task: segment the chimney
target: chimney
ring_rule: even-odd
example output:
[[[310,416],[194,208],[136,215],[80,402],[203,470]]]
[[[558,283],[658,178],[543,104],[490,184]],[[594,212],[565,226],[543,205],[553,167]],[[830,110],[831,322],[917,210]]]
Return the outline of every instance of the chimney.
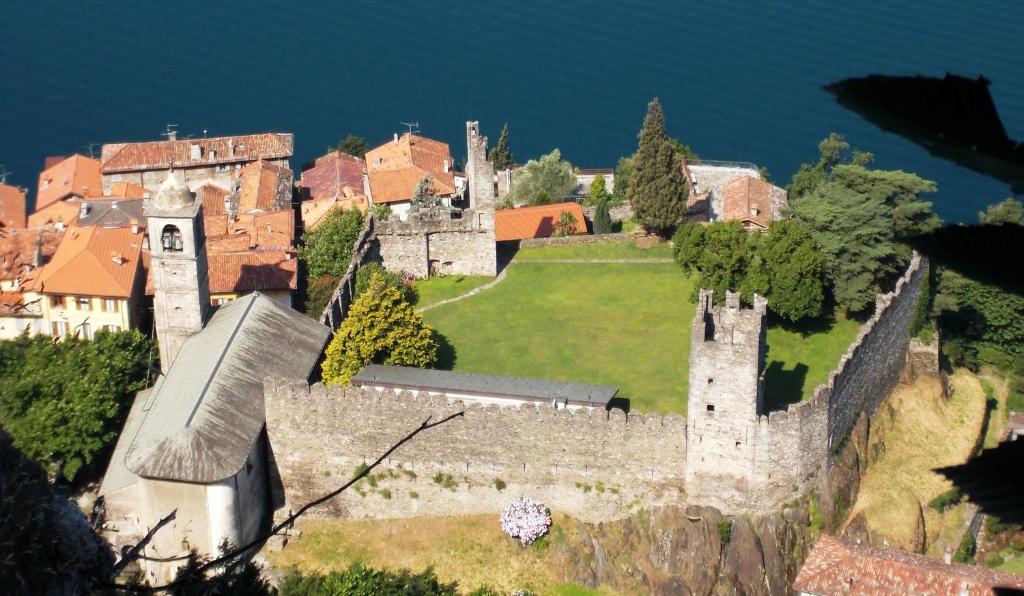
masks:
[[[199,144],[193,143],[190,147],[190,160],[195,161],[202,159],[202,149]]]
[[[133,218],[130,221],[131,230],[132,234],[137,234],[139,231],[139,224],[137,220]]]
[[[111,254],[111,258],[114,263],[118,265],[124,265],[125,261],[124,257],[117,253],[112,251]]]
[[[168,141],[176,141],[176,130],[174,130],[169,127],[168,126],[167,137]]]
[[[87,202],[83,201],[80,205],[80,212],[79,216],[80,218],[88,216],[91,210],[91,205]]]
[[[394,142],[397,143],[399,139],[399,135],[396,131],[394,134]]]
[[[228,154],[229,158],[235,158],[235,147],[233,142],[233,138],[228,138],[227,142],[228,150]]]
[[[443,162],[443,171],[447,174],[450,170],[450,166],[449,162],[446,158]]]

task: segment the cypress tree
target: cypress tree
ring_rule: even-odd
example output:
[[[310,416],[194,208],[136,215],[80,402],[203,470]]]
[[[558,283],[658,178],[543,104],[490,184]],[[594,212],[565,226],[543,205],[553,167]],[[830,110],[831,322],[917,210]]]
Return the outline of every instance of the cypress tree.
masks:
[[[513,157],[508,146],[509,127],[505,122],[496,146],[492,148],[488,157],[493,164],[495,171],[503,170],[509,167],[513,162]]]
[[[593,222],[593,230],[595,234],[605,234],[610,233],[612,224],[609,212],[608,200],[603,198],[597,205]]]
[[[680,159],[666,132],[663,113],[659,100],[655,98],[649,104],[643,127],[638,135],[639,147],[633,159],[633,169],[627,196],[634,210],[637,222],[649,231],[665,237],[669,236],[682,221],[685,209],[685,199],[688,193],[687,182],[682,172]]]

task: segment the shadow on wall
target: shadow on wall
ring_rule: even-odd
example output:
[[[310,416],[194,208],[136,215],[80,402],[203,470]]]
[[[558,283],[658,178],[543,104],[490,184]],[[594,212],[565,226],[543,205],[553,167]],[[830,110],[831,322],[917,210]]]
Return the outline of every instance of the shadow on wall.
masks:
[[[765,373],[765,408],[766,412],[785,410],[789,405],[797,403],[802,400],[804,386],[809,368],[806,364],[798,363],[790,370],[783,370],[783,361],[771,361],[767,367]]]

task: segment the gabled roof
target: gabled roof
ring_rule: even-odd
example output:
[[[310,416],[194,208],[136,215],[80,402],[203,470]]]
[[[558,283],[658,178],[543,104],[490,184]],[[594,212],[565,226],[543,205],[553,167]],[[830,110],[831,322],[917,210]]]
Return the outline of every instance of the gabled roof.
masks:
[[[822,535],[797,575],[793,588],[798,591],[821,595],[855,594],[873,596],[900,596],[908,594],[924,594],[957,596],[991,595],[994,587],[1010,587],[1024,590],[1024,577],[996,572],[982,566],[955,563],[949,564],[927,556],[908,553],[897,549],[858,544],[827,535]]]
[[[365,163],[362,159],[339,151],[334,151],[315,160],[313,167],[303,171],[300,180],[296,185],[299,191],[301,201],[332,201],[343,198],[363,195],[363,178]]]
[[[53,255],[56,251],[64,232],[56,230],[34,229],[19,229],[15,230],[4,230],[0,235],[0,279],[6,280],[22,277],[24,273],[37,267],[37,246],[39,252],[38,257],[39,265],[45,264]]]
[[[35,280],[33,290],[48,294],[65,294],[127,298],[133,296],[140,264],[143,232],[132,233],[129,228],[71,228],[64,235],[56,252],[49,263],[41,269]]]
[[[723,188],[723,221],[738,221],[751,223],[761,228],[767,228],[770,222],[778,217],[781,204],[785,203],[785,190],[768,183],[749,176],[740,176],[727,183]]]
[[[35,207],[36,211],[70,196],[87,197],[95,197],[103,195],[102,182],[100,171],[100,161],[76,154],[46,169],[40,173]]]
[[[196,194],[196,200],[202,202],[204,217],[208,216],[221,215],[226,214],[225,201],[231,194],[231,192],[215,184],[207,183],[197,189]]]
[[[123,432],[120,441],[130,441],[124,462],[131,472],[143,477],[202,483],[214,482],[230,477],[242,469],[264,423],[263,380],[266,376],[308,380],[330,335],[329,328],[258,293],[254,293],[219,307],[202,331],[189,337],[182,346],[172,366],[154,387],[149,397],[141,392],[136,399],[143,400],[142,418],[135,433]]]
[[[146,220],[143,214],[143,199],[112,199],[104,198],[79,201],[79,215],[75,225],[81,228],[97,226],[107,228],[124,228],[136,224],[145,227]]]
[[[139,185],[129,182],[120,182],[112,184],[111,188],[110,197],[127,199],[138,198],[145,198],[151,195],[150,191]]]
[[[208,266],[209,288],[211,293],[219,293],[282,290],[293,290],[297,288],[297,258],[293,252],[284,250],[258,250],[246,252],[208,255]]]
[[[0,228],[22,228],[26,227],[27,219],[26,208],[26,190],[15,186],[0,183]]]
[[[292,157],[294,139],[291,133],[264,133],[260,134],[165,141],[157,141],[134,143],[103,144],[101,156],[101,171],[105,174],[122,172],[167,169],[172,167],[183,168],[230,163],[255,161],[259,159],[286,159]],[[193,145],[198,148],[193,152]]]
[[[269,211],[289,208],[291,204],[291,195],[293,184],[293,172],[287,168],[271,164],[261,159],[248,165],[241,170],[239,183],[238,200],[238,208],[240,212],[245,213],[256,210]]]
[[[33,214],[29,215],[27,224],[29,228],[42,228],[54,225],[59,223],[65,226],[71,226],[76,222],[80,209],[79,201],[75,199],[68,199],[55,202],[41,209],[37,209]]]
[[[263,213],[241,214],[234,219],[227,215],[204,216],[207,252],[212,254],[243,251],[256,248],[271,249],[291,249],[294,243],[294,212],[289,209]]]
[[[366,154],[366,165],[369,182],[371,198],[377,204],[411,200],[420,181],[429,176],[433,179],[433,190],[438,195],[453,195],[456,191],[454,176],[452,171],[453,165],[448,144],[423,137],[406,133],[397,139],[373,149]]]
[[[544,238],[549,237],[554,233],[555,227],[562,213],[571,213],[575,219],[573,234],[586,234],[587,230],[584,214],[580,205],[574,202],[561,203],[518,208],[503,209],[495,211],[495,241],[519,240],[531,238]]]

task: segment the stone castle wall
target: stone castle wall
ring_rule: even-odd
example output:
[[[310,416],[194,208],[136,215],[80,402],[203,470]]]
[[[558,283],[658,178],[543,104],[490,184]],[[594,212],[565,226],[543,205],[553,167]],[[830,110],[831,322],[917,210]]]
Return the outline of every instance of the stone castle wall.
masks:
[[[413,218],[408,221],[392,221],[380,222],[376,228],[376,234],[384,267],[393,271],[408,271],[419,277],[425,277],[432,273],[431,266],[434,273],[495,276],[497,272],[497,262],[493,210],[465,210],[460,219],[419,219]]]
[[[268,380],[265,386],[267,430],[284,499],[283,511],[292,510],[342,485],[360,464],[372,461],[430,416],[434,420],[463,409],[466,415],[424,432],[401,447],[385,462],[376,490],[361,482],[363,494],[351,489],[310,514],[347,517],[397,517],[498,512],[518,495],[538,498],[550,507],[592,522],[628,516],[631,504],[655,505],[681,502],[685,453],[685,420],[679,415],[627,414],[617,410],[556,410],[547,406],[496,407],[468,404],[438,395],[399,393]],[[496,487],[495,478],[508,485],[501,491]]]
[[[338,329],[348,312],[353,300],[357,272],[360,267],[369,262],[379,260],[378,248],[374,233],[375,228],[380,225],[375,215],[370,214],[367,219],[364,229],[354,244],[352,255],[348,269],[339,282],[320,317],[319,321],[334,330]]]

